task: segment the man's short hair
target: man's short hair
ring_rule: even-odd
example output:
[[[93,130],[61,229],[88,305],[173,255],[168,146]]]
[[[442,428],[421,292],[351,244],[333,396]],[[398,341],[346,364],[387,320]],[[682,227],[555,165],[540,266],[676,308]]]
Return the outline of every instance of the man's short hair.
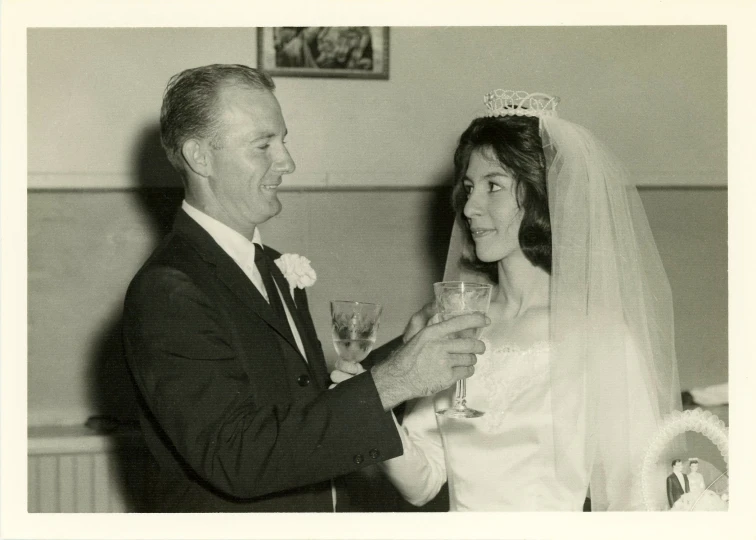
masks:
[[[276,88],[271,76],[260,70],[239,64],[213,64],[182,71],[171,78],[164,93],[160,116],[161,142],[170,162],[178,171],[183,173],[183,164],[181,149],[185,141],[193,137],[209,139],[216,145],[221,125],[216,109],[218,92],[223,86],[235,84],[244,85],[255,89],[272,91]]]

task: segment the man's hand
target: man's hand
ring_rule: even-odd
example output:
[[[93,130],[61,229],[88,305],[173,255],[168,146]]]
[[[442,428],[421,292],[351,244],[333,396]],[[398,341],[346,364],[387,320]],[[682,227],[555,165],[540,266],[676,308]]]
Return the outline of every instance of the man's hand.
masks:
[[[475,355],[485,352],[485,346],[482,341],[471,337],[457,337],[457,333],[474,328],[481,328],[490,324],[490,319],[479,313],[473,313],[458,316],[439,323],[428,326],[416,333],[404,346],[396,350],[386,361],[370,369],[385,411],[391,410],[399,404],[409,399],[431,395],[454,384],[458,380],[471,376],[474,372]]]
[[[437,318],[435,306],[435,302],[429,302],[423,306],[420,310],[413,314],[406,326],[402,338],[402,343],[405,344],[409,341],[421,330],[431,323],[437,322]],[[365,371],[364,367],[361,364],[337,358],[333,369],[330,374],[331,381],[334,383],[331,387]]]
[[[421,330],[427,326],[429,322],[434,316],[436,312],[435,302],[429,302],[422,307],[419,311],[412,315],[405,329],[403,336],[403,343],[407,343],[409,341]]]

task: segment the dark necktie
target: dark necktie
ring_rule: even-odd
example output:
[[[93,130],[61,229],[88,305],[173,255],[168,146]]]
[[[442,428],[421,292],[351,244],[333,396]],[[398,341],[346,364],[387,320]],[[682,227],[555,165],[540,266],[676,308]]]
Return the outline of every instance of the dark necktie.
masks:
[[[274,264],[265,252],[260,244],[255,244],[255,263],[261,275],[268,297],[269,303],[274,312],[280,317],[282,321],[287,321],[285,310],[279,293],[274,281],[270,265]]]

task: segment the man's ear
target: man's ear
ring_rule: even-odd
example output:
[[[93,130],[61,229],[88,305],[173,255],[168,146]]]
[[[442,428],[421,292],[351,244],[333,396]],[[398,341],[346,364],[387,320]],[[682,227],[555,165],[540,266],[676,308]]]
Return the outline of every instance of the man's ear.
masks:
[[[206,141],[202,141],[195,139],[187,139],[182,146],[182,157],[192,171],[196,174],[205,178],[209,176],[211,170],[210,165],[209,146]]]

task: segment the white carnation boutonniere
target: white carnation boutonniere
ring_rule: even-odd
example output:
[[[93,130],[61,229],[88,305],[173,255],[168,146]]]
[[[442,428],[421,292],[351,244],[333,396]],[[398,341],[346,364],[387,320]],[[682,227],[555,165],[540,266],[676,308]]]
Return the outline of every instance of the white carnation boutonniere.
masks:
[[[305,257],[297,254],[286,253],[282,255],[274,261],[279,268],[289,284],[291,289],[298,288],[302,289],[313,285],[317,278],[316,274],[311,265],[311,261]]]

